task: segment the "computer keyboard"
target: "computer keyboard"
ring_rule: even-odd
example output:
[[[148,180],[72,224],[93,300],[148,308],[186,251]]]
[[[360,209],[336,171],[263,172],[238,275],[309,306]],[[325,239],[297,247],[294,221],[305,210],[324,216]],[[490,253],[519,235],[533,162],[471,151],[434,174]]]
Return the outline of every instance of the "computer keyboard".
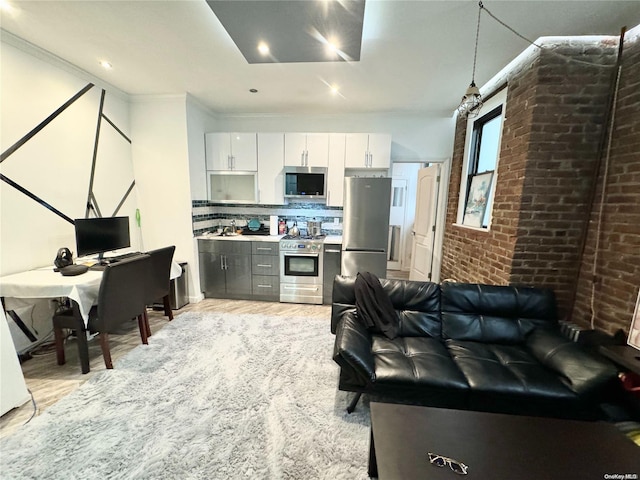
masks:
[[[129,258],[139,256],[143,254],[140,252],[129,252],[123,254],[106,258],[105,260],[111,261],[111,262],[123,260]]]
[[[130,252],[119,255],[113,256],[103,258],[100,262],[93,265],[88,270],[97,271],[103,271],[107,265],[117,263],[123,260],[143,255],[143,253],[139,252]]]

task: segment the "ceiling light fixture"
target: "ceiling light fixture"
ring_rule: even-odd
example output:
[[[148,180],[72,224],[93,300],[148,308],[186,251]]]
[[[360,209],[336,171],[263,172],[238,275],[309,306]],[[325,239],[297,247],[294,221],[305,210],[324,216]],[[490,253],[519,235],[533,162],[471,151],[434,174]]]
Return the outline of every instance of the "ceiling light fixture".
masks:
[[[258,91],[257,89],[253,88],[249,89],[249,92],[252,93],[257,93]]]
[[[270,51],[268,44],[267,44],[264,42],[260,42],[257,47],[259,52],[263,55],[267,55]]]
[[[332,56],[337,54],[339,50],[339,48],[334,39],[327,41],[326,46],[327,53]]]
[[[111,63],[105,60],[103,60],[99,62],[102,67],[107,70],[111,70],[113,67]]]
[[[0,10],[7,12],[11,12],[12,8],[11,4],[9,4],[9,2],[5,0],[0,0]]]
[[[337,95],[339,93],[339,89],[338,86],[334,85],[331,85],[330,88],[330,90],[333,95]]]
[[[475,83],[475,75],[479,35],[481,12],[483,8],[482,0],[478,2],[478,7],[479,5],[477,24],[475,44],[472,75],[472,79],[470,84],[462,98],[461,102],[457,109],[458,113],[463,116],[471,118],[478,116],[480,110],[483,104],[483,100],[479,90]]]

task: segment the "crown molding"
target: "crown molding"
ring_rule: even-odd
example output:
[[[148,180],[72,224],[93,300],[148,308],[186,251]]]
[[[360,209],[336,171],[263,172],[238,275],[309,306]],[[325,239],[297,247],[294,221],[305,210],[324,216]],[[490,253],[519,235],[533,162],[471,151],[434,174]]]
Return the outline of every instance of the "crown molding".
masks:
[[[179,94],[143,94],[129,95],[130,103],[135,104],[155,103],[162,102],[180,102],[186,104],[187,100],[187,93],[181,93]]]
[[[111,94],[125,101],[130,101],[130,95],[102,79],[88,72],[60,57],[9,32],[0,28],[0,41],[17,49],[31,56],[47,63],[95,85],[106,90]]]
[[[219,119],[220,115],[219,113],[213,110],[202,102],[198,98],[187,92],[186,95],[186,99],[187,103],[198,108],[215,119]]]

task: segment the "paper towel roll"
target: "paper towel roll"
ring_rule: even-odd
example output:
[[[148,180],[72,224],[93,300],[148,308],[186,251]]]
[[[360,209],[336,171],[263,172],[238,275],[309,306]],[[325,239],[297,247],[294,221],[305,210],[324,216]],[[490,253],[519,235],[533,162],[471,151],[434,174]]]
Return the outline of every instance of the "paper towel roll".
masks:
[[[269,223],[270,231],[270,235],[278,235],[278,216],[276,215],[271,215],[270,218]]]

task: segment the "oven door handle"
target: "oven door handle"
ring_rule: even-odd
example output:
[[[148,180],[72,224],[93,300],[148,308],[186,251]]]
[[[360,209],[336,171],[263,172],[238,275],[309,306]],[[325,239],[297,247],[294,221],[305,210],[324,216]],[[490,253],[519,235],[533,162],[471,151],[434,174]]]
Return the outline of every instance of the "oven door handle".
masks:
[[[319,286],[310,286],[308,287],[296,285],[289,285],[286,284],[281,286],[286,290],[296,290],[301,291],[299,290],[313,291],[317,291],[319,290]]]
[[[291,257],[295,256],[300,257],[319,257],[319,253],[296,253],[290,252],[292,253],[286,252],[288,253],[282,253],[282,257]]]

